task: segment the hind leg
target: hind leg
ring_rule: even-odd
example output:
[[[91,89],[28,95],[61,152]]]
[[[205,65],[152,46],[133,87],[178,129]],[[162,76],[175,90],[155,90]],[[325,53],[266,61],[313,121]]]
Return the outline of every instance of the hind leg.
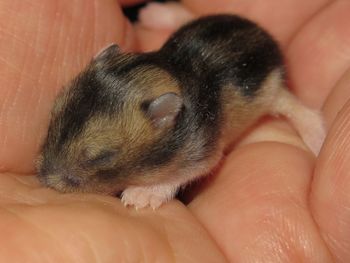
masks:
[[[307,107],[290,92],[285,85],[280,68],[271,73],[266,79],[264,85],[261,89],[260,97],[255,100],[260,102],[260,106],[256,108],[262,108],[266,107],[268,113],[275,115],[281,115],[287,118],[287,119],[294,127],[310,150],[317,156],[321,148],[326,135],[323,117],[320,112]]]
[[[309,108],[304,105],[292,94],[286,89],[282,89],[278,95],[272,110],[274,114],[280,114],[286,117],[292,124],[298,132],[302,138],[305,143],[313,153],[317,156],[321,148],[325,138],[326,134],[323,118],[320,112]]]
[[[147,4],[144,8],[140,10],[139,17],[139,21],[142,26],[149,29],[160,30],[174,30],[178,28],[182,25],[188,22],[194,18],[194,15],[181,4],[175,3],[169,2],[171,3],[151,3]]]

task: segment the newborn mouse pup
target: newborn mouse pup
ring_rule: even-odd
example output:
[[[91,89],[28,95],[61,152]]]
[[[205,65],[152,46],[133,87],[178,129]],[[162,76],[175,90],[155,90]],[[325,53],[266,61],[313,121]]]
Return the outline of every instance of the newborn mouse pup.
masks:
[[[317,155],[324,138],[322,119],[318,113],[303,106],[285,87],[283,59],[278,46],[271,36],[252,22],[234,15],[217,15],[201,18],[184,26],[174,34],[159,51],[139,54],[122,53],[116,45],[110,46],[98,54],[90,63],[61,93],[55,102],[46,140],[43,145],[38,171],[40,181],[46,185],[63,192],[89,192],[113,194],[123,191],[122,200],[125,205],[133,205],[137,208],[148,206],[156,208],[174,196],[180,187],[210,171],[222,157],[223,150],[264,114],[279,114],[285,116],[294,126],[310,149]]]

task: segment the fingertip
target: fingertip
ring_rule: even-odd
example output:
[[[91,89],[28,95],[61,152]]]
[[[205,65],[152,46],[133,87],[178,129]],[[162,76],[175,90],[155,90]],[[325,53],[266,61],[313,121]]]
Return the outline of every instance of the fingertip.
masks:
[[[307,104],[316,108],[321,108],[334,86],[345,73],[348,70],[349,64],[348,54],[350,54],[349,37],[348,30],[350,23],[348,16],[350,9],[350,2],[346,1],[331,1],[327,7],[319,10],[297,33],[288,47],[287,55],[289,67],[289,76],[294,89],[298,96]]]
[[[345,74],[339,80],[331,91],[329,95],[328,95],[324,105],[323,106],[323,110],[326,123],[328,127],[331,127],[337,116],[349,99],[350,97],[350,91],[349,87],[350,79],[350,70],[347,70]]]
[[[142,26],[139,24],[135,24],[134,27],[137,37],[137,42],[139,51],[146,52],[158,50],[165,42],[174,30],[168,30],[170,29],[161,30],[157,30],[146,28]]]
[[[310,204],[314,219],[318,226],[321,234],[325,242],[333,256],[340,261],[350,258],[350,240],[349,236],[350,222],[350,213],[348,207],[350,207],[350,177],[349,173],[350,167],[350,103],[348,102],[339,113],[330,130],[317,162],[314,179],[311,187]]]

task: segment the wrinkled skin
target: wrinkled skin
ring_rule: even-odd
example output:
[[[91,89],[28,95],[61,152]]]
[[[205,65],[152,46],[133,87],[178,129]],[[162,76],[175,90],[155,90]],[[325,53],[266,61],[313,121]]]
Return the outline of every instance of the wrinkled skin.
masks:
[[[184,0],[183,4],[199,15],[213,9],[239,13],[258,21],[280,40],[287,58],[292,86],[295,92],[307,105],[323,109],[329,133],[318,160],[312,157],[291,127],[283,120],[265,120],[241,140],[237,148],[229,154],[218,172],[193,192],[193,200],[186,206],[177,201],[172,201],[156,211],[148,209],[139,211],[124,208],[118,199],[104,196],[69,194],[64,195],[40,186],[34,176],[34,160],[46,130],[50,109],[58,89],[82,68],[97,51],[111,42],[117,42],[126,50],[157,48],[169,32],[159,32],[131,26],[122,16],[117,1],[53,0],[24,1],[20,0],[0,0],[0,109],[0,206],[0,262],[226,262],[350,262],[350,180],[349,176],[350,118],[349,90],[350,80],[350,36],[349,1],[305,0],[274,0],[268,1],[250,0]]]

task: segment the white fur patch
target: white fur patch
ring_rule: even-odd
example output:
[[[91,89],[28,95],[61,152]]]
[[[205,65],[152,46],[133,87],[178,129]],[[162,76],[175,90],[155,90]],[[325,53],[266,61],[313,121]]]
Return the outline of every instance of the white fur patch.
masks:
[[[161,184],[153,186],[137,187],[130,187],[124,190],[122,194],[122,201],[125,206],[133,206],[137,209],[143,208],[149,206],[153,209],[157,209],[159,207],[164,203],[168,201],[174,197],[179,187],[176,183],[170,184]]]

